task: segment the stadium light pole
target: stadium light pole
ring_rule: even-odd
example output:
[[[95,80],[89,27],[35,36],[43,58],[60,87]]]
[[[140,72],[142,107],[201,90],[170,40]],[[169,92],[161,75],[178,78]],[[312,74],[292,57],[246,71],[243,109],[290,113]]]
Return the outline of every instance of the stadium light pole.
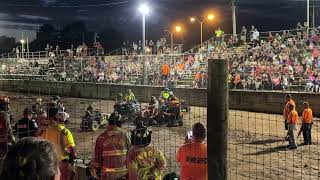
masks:
[[[202,48],[203,40],[203,25],[206,20],[212,21],[213,19],[214,21],[215,16],[212,14],[208,14],[207,18],[203,19],[204,20],[199,20],[199,19],[195,17],[191,17],[190,19],[190,23],[191,21],[192,23],[196,21],[199,23],[200,23],[200,30],[201,36],[200,34],[201,38],[201,46]]]
[[[22,56],[20,57],[24,58],[24,46],[25,40],[23,39],[20,40],[21,46],[21,54]]]
[[[143,40],[142,46],[143,54],[145,54],[145,39],[146,35],[145,31],[146,15],[148,15],[150,11],[150,10],[147,4],[141,4],[139,8],[139,10],[142,15],[142,42]]]
[[[236,30],[237,32],[236,27],[236,8],[235,1],[237,0],[232,0],[232,15],[233,29],[233,36],[236,37]]]
[[[164,31],[169,33],[170,34],[171,42],[171,52],[173,52],[173,45],[174,41],[173,36],[173,32],[172,32],[168,30],[164,30]],[[173,31],[178,33],[181,32],[182,29],[181,26],[177,25],[176,27],[175,25],[175,31]]]
[[[145,26],[146,16],[147,15],[149,14],[150,10],[147,4],[142,4],[139,6],[139,10],[142,15],[142,49],[143,55],[147,54],[145,52],[145,46],[146,40],[145,36],[146,36],[145,30]],[[145,66],[145,57],[143,57],[143,67],[142,71],[143,75],[142,80],[142,84],[146,84],[146,79],[145,75],[146,77]]]

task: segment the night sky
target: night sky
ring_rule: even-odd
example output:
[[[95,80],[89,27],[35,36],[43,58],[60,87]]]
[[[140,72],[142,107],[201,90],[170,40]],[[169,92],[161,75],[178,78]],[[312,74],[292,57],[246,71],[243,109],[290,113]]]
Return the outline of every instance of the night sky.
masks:
[[[75,21],[84,21],[89,30],[96,31],[111,27],[115,28],[122,33],[125,39],[132,40],[136,40],[141,38],[141,16],[137,10],[138,6],[142,0],[111,0],[0,0],[0,35],[13,36],[20,40],[22,30],[30,39],[35,37],[36,29],[42,24],[46,23],[53,24],[56,28],[60,28],[65,24]],[[169,29],[176,23],[182,24],[184,28],[184,32],[176,37],[176,41],[181,42],[195,44],[199,42],[200,37],[199,33],[200,25],[196,24],[192,24],[188,21],[190,16],[195,16],[199,17],[204,16],[206,12],[213,12],[216,16],[215,22],[205,24],[205,39],[209,38],[216,27],[222,27],[228,33],[232,33],[232,27],[230,1],[226,0],[145,0],[152,8],[152,12],[147,18],[147,39],[157,39],[165,34],[164,30]],[[298,21],[305,21],[306,17],[306,0],[237,0],[237,15],[238,31],[243,24],[248,28],[253,24],[260,32],[264,31],[287,29],[295,28]],[[320,25],[317,20],[320,2],[315,1],[311,1],[311,5],[315,3],[316,9],[316,25]],[[121,4],[106,5],[109,3],[116,3],[118,2],[125,2]]]

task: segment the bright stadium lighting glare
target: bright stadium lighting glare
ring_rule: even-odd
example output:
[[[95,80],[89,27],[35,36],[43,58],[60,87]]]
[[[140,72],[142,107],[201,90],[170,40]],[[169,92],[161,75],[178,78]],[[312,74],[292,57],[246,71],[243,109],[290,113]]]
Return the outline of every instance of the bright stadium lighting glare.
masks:
[[[212,14],[209,14],[207,18],[209,19],[207,20],[211,20],[210,21],[214,19],[216,17]]]
[[[180,32],[182,30],[181,26],[177,25],[175,28],[176,32]]]
[[[140,13],[144,15],[145,15],[149,14],[150,10],[150,9],[147,4],[141,4],[139,8]]]
[[[22,38],[20,41],[21,44],[24,44],[25,42],[24,38],[23,40]]]
[[[192,22],[194,22],[196,19],[193,17],[191,17],[190,20]]]

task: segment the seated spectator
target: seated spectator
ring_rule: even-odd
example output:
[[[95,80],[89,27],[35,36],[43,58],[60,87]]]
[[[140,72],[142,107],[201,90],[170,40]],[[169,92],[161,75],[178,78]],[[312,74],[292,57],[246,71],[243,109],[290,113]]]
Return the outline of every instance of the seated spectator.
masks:
[[[181,179],[188,179],[207,180],[208,178],[208,169],[207,165],[208,161],[207,156],[207,143],[205,142],[206,134],[206,129],[203,124],[199,123],[197,123],[193,125],[192,130],[192,137],[187,137],[186,140],[187,142],[178,149],[176,157],[177,162],[180,163],[181,169]]]
[[[26,138],[21,140],[11,148],[8,152],[6,157],[3,162],[3,166],[1,170],[0,179],[25,180],[60,180],[60,175],[58,158],[53,146],[50,142],[41,139],[35,138]]]

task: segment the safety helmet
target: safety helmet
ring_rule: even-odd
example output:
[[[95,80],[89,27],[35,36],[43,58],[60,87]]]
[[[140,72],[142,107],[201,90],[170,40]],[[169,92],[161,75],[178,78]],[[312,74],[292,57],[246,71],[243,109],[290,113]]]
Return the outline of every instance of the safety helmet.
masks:
[[[136,127],[132,132],[131,130],[131,144],[134,146],[138,146],[143,147],[148,146],[151,142],[151,137],[152,131],[148,130],[146,126],[143,122],[139,122]]]
[[[127,93],[131,93],[132,92],[131,89],[127,89]]]
[[[10,101],[8,96],[0,96],[0,103],[9,104],[10,104]]]
[[[166,87],[165,89],[164,87],[164,91],[170,91],[170,89]]]
[[[91,108],[95,107],[95,102],[91,102],[89,105],[89,107],[93,107]]]
[[[109,125],[115,125],[121,127],[122,123],[122,120],[121,115],[118,114],[118,112],[115,112],[113,113],[109,116],[108,121]]]
[[[60,97],[58,96],[53,96],[52,99],[53,97],[53,101],[61,100],[60,99]]]
[[[57,107],[49,107],[48,109],[48,113],[47,113],[49,118],[55,117],[59,111]]]
[[[40,97],[36,98],[36,102],[39,103],[43,102],[42,101],[42,99],[43,98]]]
[[[123,97],[123,94],[122,93],[118,93],[117,96],[118,97]]]
[[[65,112],[58,112],[55,116],[56,120],[61,123],[63,123],[69,118],[69,114]]]
[[[151,96],[151,100],[152,102],[156,102],[157,100],[155,96]]]
[[[38,119],[47,119],[47,113],[45,111],[41,110],[38,114],[37,118],[38,116]]]
[[[9,105],[10,103],[9,97],[5,96],[0,96],[0,110],[3,111],[9,111],[10,107]]]

